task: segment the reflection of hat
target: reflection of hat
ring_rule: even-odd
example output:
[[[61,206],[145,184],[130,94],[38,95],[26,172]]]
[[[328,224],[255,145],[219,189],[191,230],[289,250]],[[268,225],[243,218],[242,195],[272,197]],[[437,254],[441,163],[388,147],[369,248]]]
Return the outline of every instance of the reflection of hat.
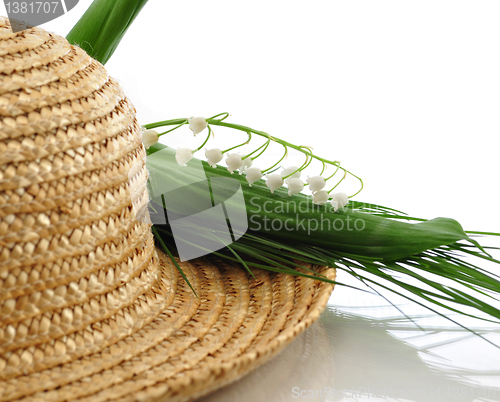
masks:
[[[145,153],[134,109],[115,80],[109,77],[103,67],[78,48],[69,45],[65,39],[38,28],[32,28],[13,34],[7,19],[0,19],[0,303],[0,400],[28,399],[54,401],[83,398],[94,401],[113,399],[132,400],[185,400],[210,391],[240,377],[275,354],[318,317],[331,292],[331,285],[302,278],[254,270],[255,279],[238,266],[211,259],[202,259],[180,264],[200,298],[193,294],[168,258],[155,250],[147,209]],[[333,280],[335,270],[323,268],[322,273]]]
[[[294,341],[277,356],[243,378],[199,400],[203,402],[232,402],[241,400],[248,401],[258,401],[289,402],[294,400],[305,401],[329,401],[336,396],[332,387],[335,383],[335,360],[334,339],[331,339],[321,322],[327,314],[323,313],[322,318],[312,325],[305,331],[296,337]]]

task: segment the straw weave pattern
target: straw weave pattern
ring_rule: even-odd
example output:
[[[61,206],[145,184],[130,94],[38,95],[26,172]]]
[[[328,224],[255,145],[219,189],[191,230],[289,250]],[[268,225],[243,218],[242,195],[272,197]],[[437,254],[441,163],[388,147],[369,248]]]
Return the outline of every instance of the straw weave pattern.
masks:
[[[35,27],[13,34],[8,19],[0,18],[0,401],[135,400],[190,400],[235,380],[272,357],[316,319],[325,305],[333,287],[310,279],[255,270],[253,278],[241,266],[211,258],[179,263],[199,297],[195,296],[169,259],[155,248],[148,211],[146,156],[134,107],[102,65],[60,37]],[[307,266],[318,270],[331,279],[335,278],[335,269]]]
[[[70,46],[64,38],[33,28],[13,34],[7,19],[0,19],[0,209],[0,378],[6,380],[41,371],[100,351],[109,345],[136,332],[159,314],[164,306],[152,289],[159,286],[158,262],[147,216],[138,220],[138,213],[147,202],[145,154],[134,108],[117,83],[109,77],[103,66],[77,47]]]

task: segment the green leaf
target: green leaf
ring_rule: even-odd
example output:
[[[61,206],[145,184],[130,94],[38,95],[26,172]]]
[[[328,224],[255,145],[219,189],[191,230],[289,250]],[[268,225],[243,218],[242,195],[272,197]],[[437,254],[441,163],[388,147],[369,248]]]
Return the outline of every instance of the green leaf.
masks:
[[[249,187],[244,176],[232,175],[223,167],[212,168],[206,162],[202,162],[207,178],[225,177],[239,180],[245,200],[245,205],[239,204],[237,200],[228,200],[226,207],[246,209],[250,233],[264,233],[280,239],[293,241],[299,240],[303,243],[336,250],[355,255],[375,257],[386,260],[394,260],[469,238],[457,221],[447,218],[440,218],[418,223],[405,222],[347,208],[342,211],[334,212],[329,205],[320,207],[312,203],[311,197],[304,194],[299,194],[289,197],[285,188],[278,189],[272,195],[262,179]],[[149,157],[147,162],[152,184],[151,190],[153,198],[160,194],[154,190],[161,192],[161,186],[154,184],[168,181],[179,186],[199,180],[199,173],[192,162],[182,168],[175,163],[175,150],[159,143],[152,146],[148,152],[150,156],[161,150],[160,157]],[[203,195],[204,187],[190,186],[191,195],[182,201],[174,212],[181,214],[192,207]],[[224,186],[224,181],[211,182],[212,191],[223,193],[231,190]]]
[[[87,52],[90,56],[99,61],[104,65],[112,55],[131,24],[137,16],[148,0],[95,0],[70,32],[66,38],[71,44],[78,46]]]

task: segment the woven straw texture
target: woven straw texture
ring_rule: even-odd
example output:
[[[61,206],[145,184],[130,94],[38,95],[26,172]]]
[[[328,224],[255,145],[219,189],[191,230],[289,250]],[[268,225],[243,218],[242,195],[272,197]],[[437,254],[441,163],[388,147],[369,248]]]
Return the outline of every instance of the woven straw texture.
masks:
[[[83,400],[189,400],[235,380],[272,357],[316,319],[326,304],[333,287],[316,281],[256,270],[254,279],[241,267],[210,258],[180,264],[199,297],[194,295],[169,259],[155,249],[147,206],[145,151],[134,109],[115,80],[109,77],[102,65],[61,37],[33,27],[13,35],[7,18],[0,19],[0,401],[21,400],[46,401]],[[336,273],[332,268],[314,267],[332,280]]]

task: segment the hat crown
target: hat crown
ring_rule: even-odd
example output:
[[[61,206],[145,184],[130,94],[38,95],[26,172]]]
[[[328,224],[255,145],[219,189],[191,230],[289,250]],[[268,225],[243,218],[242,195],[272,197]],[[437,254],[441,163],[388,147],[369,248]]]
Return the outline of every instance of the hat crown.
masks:
[[[0,379],[7,379],[49,368],[94,353],[136,332],[161,311],[155,294],[162,292],[158,283],[158,262],[151,231],[148,211],[147,172],[140,128],[135,116],[135,110],[116,81],[109,77],[104,67],[79,48],[71,45],[63,38],[36,27],[13,33],[8,19],[0,17],[0,359]]]

